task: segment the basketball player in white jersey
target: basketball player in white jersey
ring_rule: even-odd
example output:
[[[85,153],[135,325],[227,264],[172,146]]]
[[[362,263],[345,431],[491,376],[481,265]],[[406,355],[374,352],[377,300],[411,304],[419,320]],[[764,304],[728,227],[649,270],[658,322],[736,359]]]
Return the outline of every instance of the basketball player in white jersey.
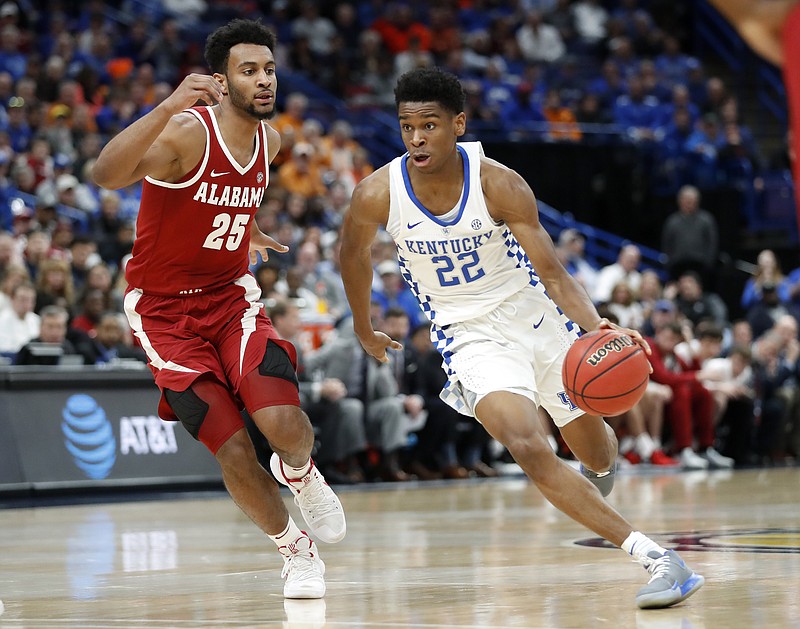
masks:
[[[432,339],[443,356],[449,379],[441,397],[462,413],[475,416],[508,450],[546,498],[560,510],[633,556],[651,573],[651,579],[636,595],[639,608],[667,607],[683,600],[702,586],[704,579],[687,567],[674,551],[667,551],[635,529],[603,499],[613,484],[617,447],[614,433],[601,417],[585,415],[570,402],[561,385],[561,366],[567,350],[581,329],[618,328],[600,317],[586,293],[557,260],[552,241],[539,222],[535,197],[526,182],[514,171],[484,156],[479,143],[456,143],[465,132],[464,93],[457,77],[437,69],[421,68],[400,77],[395,92],[402,139],[408,152],[370,175],[356,187],[343,229],[342,273],[356,332],[366,352],[385,362],[387,346],[398,350],[400,345],[373,328],[370,320],[371,244],[379,228],[384,227],[396,241],[402,273],[432,324]],[[582,475],[554,455],[537,415],[537,404],[548,410],[574,455],[582,462]],[[646,346],[638,332],[623,329],[646,350]]]

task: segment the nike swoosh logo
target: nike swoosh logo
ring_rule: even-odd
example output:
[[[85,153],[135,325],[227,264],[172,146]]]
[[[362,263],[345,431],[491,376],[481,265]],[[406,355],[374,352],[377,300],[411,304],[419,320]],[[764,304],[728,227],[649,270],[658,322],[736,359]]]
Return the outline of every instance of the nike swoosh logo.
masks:
[[[424,221],[420,221],[418,222],[413,224],[409,223],[407,223],[407,229],[412,229],[421,224]]]
[[[229,174],[230,172],[231,171],[221,172],[216,172],[216,171],[212,169],[210,176],[213,178]]]
[[[536,329],[538,329],[542,323],[545,315],[543,314],[538,323],[533,324],[533,328]]]

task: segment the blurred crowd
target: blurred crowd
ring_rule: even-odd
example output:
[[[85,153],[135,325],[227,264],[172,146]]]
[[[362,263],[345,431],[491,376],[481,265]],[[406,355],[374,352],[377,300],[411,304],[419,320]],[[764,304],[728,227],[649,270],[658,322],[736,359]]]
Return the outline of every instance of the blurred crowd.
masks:
[[[473,0],[421,2],[332,2],[195,0],[92,2],[0,0],[0,355],[11,364],[145,365],[146,357],[131,336],[120,305],[126,288],[124,269],[134,238],[141,186],[112,191],[99,189],[90,178],[93,162],[109,137],[158,106],[187,72],[207,72],[201,55],[206,34],[231,18],[260,16],[278,32],[277,71],[298,73],[342,100],[350,111],[392,112],[395,77],[413,67],[436,64],[458,75],[465,84],[470,137],[501,131],[508,139],[562,142],[632,142],[646,149],[654,185],[675,196],[675,212],[664,227],[662,247],[669,263],[663,268],[643,270],[636,246],[624,246],[616,263],[605,266],[585,255],[585,237],[573,229],[554,235],[563,264],[585,285],[604,316],[642,331],[654,347],[654,375],[643,402],[627,415],[613,419],[626,464],[647,463],[697,468],[786,463],[800,452],[797,327],[800,273],[783,274],[774,253],[763,251],[739,304],[727,304],[713,292],[718,236],[714,218],[700,207],[702,191],[724,181],[750,190],[762,162],[753,135],[740,119],[738,104],[719,77],[707,77],[702,62],[684,51],[685,25],[672,3],[655,0]],[[308,95],[300,92],[279,93],[279,113],[270,122],[283,136],[258,221],[261,228],[292,249],[252,268],[277,331],[300,347],[303,402],[318,432],[316,459],[333,482],[493,476],[506,455],[478,424],[459,416],[437,398],[444,376],[424,318],[400,274],[393,242],[381,233],[374,246],[373,314],[375,326],[405,344],[386,366],[367,359],[353,335],[339,270],[339,228],[354,186],[376,166],[348,120],[318,115]],[[554,431],[553,446],[569,457]],[[728,312],[744,313],[732,322]]]

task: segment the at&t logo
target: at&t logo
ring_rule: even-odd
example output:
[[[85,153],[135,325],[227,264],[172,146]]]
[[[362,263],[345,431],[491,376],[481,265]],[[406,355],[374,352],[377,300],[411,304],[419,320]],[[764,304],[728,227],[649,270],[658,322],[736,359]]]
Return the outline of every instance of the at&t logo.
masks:
[[[77,394],[68,398],[62,413],[63,420],[61,426],[65,439],[65,446],[73,458],[74,463],[91,479],[96,480],[106,478],[113,467],[116,459],[116,441],[109,421],[104,410],[91,395]]]

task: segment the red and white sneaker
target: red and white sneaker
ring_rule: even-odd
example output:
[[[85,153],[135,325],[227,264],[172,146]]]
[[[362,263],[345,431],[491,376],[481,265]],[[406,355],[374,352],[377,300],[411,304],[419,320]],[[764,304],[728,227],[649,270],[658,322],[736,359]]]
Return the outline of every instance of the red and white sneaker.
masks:
[[[640,455],[632,450],[630,450],[622,456],[632,465],[638,465],[642,463],[642,459]]]
[[[318,599],[324,597],[326,590],[326,585],[324,580],[325,564],[319,557],[316,545],[304,531],[300,537],[284,546],[279,547],[279,552],[284,556],[284,567],[280,576],[285,579],[284,592],[284,597],[290,599]]]
[[[290,488],[294,496],[294,500],[301,512],[311,532],[320,540],[327,543],[337,543],[345,537],[346,531],[346,521],[342,505],[338,498],[323,477],[312,460],[309,472],[303,477],[299,479],[289,479],[284,472],[285,466],[277,454],[273,453],[270,462],[271,470],[278,482]]]
[[[680,465],[680,462],[665,454],[662,450],[658,449],[653,452],[650,458],[650,464],[658,466],[676,466]]]

